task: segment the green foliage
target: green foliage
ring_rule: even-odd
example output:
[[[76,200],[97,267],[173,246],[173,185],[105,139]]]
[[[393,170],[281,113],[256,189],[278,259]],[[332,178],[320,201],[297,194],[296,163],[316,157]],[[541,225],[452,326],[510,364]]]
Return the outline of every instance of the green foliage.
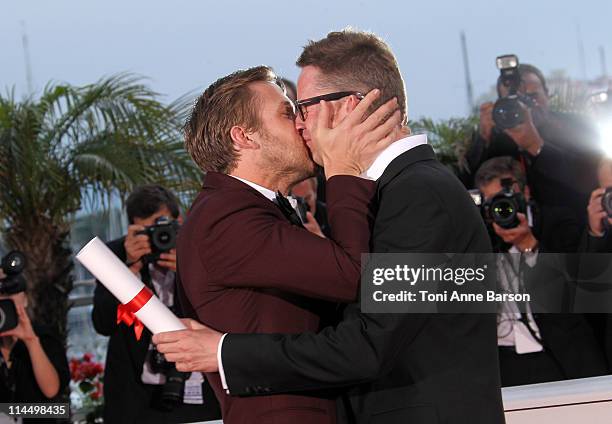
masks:
[[[122,198],[137,184],[155,182],[168,186],[183,198],[196,191],[202,177],[184,149],[181,129],[184,116],[190,106],[185,97],[170,105],[161,104],[158,95],[144,84],[142,78],[129,74],[118,74],[81,87],[64,84],[48,84],[37,99],[32,97],[17,101],[12,92],[0,97],[0,230],[4,230],[6,244],[24,251],[29,256],[28,281],[34,316],[40,320],[60,320],[59,329],[63,331],[65,318],[57,315],[45,303],[54,300],[64,304],[71,286],[69,272],[71,268],[70,251],[66,249],[70,218],[84,205],[94,206],[107,204],[111,194],[119,194]]]
[[[193,182],[199,180],[199,173],[184,150],[180,134],[181,114],[185,108],[185,102],[166,107],[157,100],[158,95],[142,84],[139,78],[126,74],[120,74],[83,87],[75,87],[68,85],[48,85],[38,100],[31,98],[16,102],[13,95],[0,97],[0,217],[8,226],[25,220],[34,214],[43,213],[53,220],[60,220],[80,208],[83,193],[87,193],[86,200],[99,199],[115,190],[124,195],[136,184],[155,180],[179,191],[194,189]]]
[[[453,172],[457,173],[465,167],[463,158],[471,140],[472,134],[476,129],[480,118],[476,114],[466,118],[453,118],[446,120],[442,120],[435,122],[429,118],[422,118],[416,121],[412,121],[409,125],[414,133],[423,133],[427,134],[429,143],[433,148],[436,153],[438,160],[450,168]]]

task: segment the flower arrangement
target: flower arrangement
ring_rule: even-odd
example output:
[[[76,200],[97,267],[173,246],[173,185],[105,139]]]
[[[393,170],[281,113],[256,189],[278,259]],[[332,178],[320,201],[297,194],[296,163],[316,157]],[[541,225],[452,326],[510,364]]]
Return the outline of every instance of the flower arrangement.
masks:
[[[102,414],[104,401],[103,396],[103,376],[104,368],[100,363],[93,361],[93,355],[89,353],[85,353],[81,358],[71,358],[69,362],[71,378],[71,400],[73,404],[73,408],[80,411],[85,418],[77,422],[85,424],[103,423]]]

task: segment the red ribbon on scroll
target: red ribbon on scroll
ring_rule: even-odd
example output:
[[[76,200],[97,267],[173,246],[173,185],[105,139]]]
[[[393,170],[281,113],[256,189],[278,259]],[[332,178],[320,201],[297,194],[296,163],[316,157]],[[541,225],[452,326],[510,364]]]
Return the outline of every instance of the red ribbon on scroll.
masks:
[[[134,330],[137,340],[141,340],[140,339],[144,326],[140,320],[135,315],[151,298],[154,295],[148,287],[144,286],[140,292],[131,300],[126,304],[119,304],[117,310],[117,324],[122,322],[129,326],[134,325]]]

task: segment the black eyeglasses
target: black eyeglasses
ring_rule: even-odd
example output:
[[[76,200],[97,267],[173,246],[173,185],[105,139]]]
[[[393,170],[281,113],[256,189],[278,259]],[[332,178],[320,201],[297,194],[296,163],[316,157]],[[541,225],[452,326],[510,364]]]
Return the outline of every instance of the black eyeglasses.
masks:
[[[336,92],[314,97],[302,100],[296,102],[296,107],[302,121],[305,121],[307,116],[307,107],[312,105],[317,104],[322,101],[332,101],[341,99],[348,96],[355,95],[360,101],[366,96],[361,93],[356,91],[343,91],[341,92]]]

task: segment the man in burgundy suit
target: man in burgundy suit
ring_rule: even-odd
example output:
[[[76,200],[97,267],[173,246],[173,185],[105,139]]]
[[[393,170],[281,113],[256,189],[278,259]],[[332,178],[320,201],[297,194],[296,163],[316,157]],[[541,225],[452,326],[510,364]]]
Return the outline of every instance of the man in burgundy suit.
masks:
[[[426,424],[500,424],[504,422],[499,376],[496,336],[496,318],[494,314],[394,314],[366,313],[357,301],[344,309],[342,321],[317,333],[285,334],[247,334],[216,332],[197,322],[190,322],[191,330],[158,334],[153,338],[159,350],[181,370],[219,371],[224,378],[224,387],[232,396],[249,397],[345,387],[338,410],[338,422],[357,424],[421,423]],[[369,251],[376,253],[484,253],[492,250],[485,226],[469,195],[456,177],[436,159],[432,146],[427,144],[425,135],[411,135],[408,122],[405,86],[395,57],[387,43],[373,33],[349,29],[329,33],[325,38],[307,43],[296,64],[302,69],[298,82],[298,117],[296,126],[310,147],[315,161],[327,168],[331,163],[322,159],[316,140],[321,132],[321,123],[331,122],[334,129],[341,128],[346,118],[365,102],[348,90],[367,92],[375,88],[381,91],[379,102],[395,97],[399,100],[403,123],[393,130],[394,143],[379,155],[365,175],[378,182],[374,205],[376,213]],[[333,186],[335,176],[327,183]]]
[[[284,194],[296,183],[314,175],[314,165],[307,146],[295,128],[295,106],[285,95],[274,74],[268,67],[260,66],[226,76],[210,86],[197,101],[185,130],[186,147],[199,167],[206,173],[203,189],[193,204],[179,236],[177,248],[181,304],[187,305],[188,315],[209,326],[224,332],[255,333],[288,333],[317,332],[321,327],[321,316],[335,303],[355,302],[360,272],[360,255],[368,250],[370,215],[369,205],[375,191],[375,183],[358,177],[390,142],[388,135],[400,122],[396,101],[392,99],[363,121],[367,110],[378,96],[376,89],[365,97],[360,93],[347,93],[363,100],[342,126],[333,129],[323,118],[312,143],[316,143],[324,162],[327,181],[327,198],[332,239],[325,239],[305,230]],[[333,397],[315,393],[247,398],[231,397],[225,393],[218,373],[206,375],[220,402],[225,423],[334,423],[336,406]]]

